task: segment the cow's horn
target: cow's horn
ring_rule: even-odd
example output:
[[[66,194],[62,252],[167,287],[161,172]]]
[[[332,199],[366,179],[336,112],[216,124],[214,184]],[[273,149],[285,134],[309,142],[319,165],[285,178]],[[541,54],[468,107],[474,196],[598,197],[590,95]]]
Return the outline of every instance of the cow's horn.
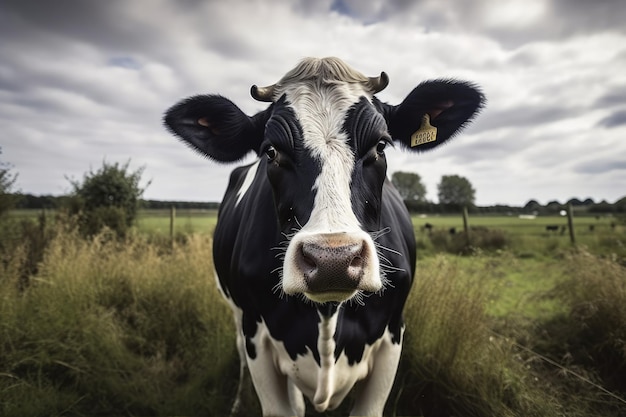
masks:
[[[264,87],[259,87],[256,85],[251,86],[251,94],[254,99],[259,101],[266,102],[272,102],[274,93],[275,85]]]
[[[389,83],[389,78],[387,74],[383,71],[378,77],[369,77],[369,81],[368,84],[373,93],[375,94],[381,91],[386,88]]]

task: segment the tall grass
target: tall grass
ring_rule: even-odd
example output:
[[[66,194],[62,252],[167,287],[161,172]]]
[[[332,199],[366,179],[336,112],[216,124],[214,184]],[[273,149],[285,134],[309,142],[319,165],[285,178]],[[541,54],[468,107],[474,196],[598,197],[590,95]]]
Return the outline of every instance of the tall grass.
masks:
[[[224,414],[236,387],[233,378],[223,378],[235,373],[236,364],[231,314],[218,295],[213,279],[210,238],[206,236],[190,236],[186,244],[169,251],[149,243],[141,236],[131,236],[122,243],[105,233],[87,241],[79,238],[74,230],[66,229],[50,243],[38,272],[27,288],[19,289],[19,272],[26,253],[18,248],[0,276],[0,416],[71,415],[111,415]]]
[[[190,234],[171,242],[169,238],[130,232],[123,241],[106,231],[86,241],[66,222],[58,221],[56,231],[46,232],[35,257],[30,243],[18,244],[0,261],[0,416],[100,415],[226,415],[235,395],[238,371],[231,312],[219,296],[214,281],[209,234]],[[548,265],[543,257],[519,258],[506,249],[464,256],[437,255],[419,259],[416,280],[405,310],[407,326],[403,354],[395,386],[387,405],[387,415],[450,416],[622,416],[626,407],[617,397],[626,393],[626,272],[619,254],[602,258],[580,250],[561,250],[553,252]],[[524,320],[516,320],[510,310],[524,309]],[[543,294],[534,299],[524,292],[534,290]],[[347,406],[326,415],[340,415]],[[28,234],[36,236],[37,227]]]
[[[451,416],[555,416],[561,413],[561,407],[555,397],[539,383],[537,376],[526,367],[515,347],[510,341],[496,336],[489,331],[489,319],[484,311],[489,292],[486,280],[473,279],[460,270],[458,263],[450,261],[449,257],[439,256],[422,262],[406,310],[407,329],[402,363],[398,377],[401,388],[395,393],[394,406],[399,415]]]
[[[583,249],[570,252],[565,259],[567,267],[567,279],[547,295],[559,299],[564,304],[566,312],[539,326],[540,334],[533,337],[537,349],[541,349],[550,358],[565,365],[589,382],[572,384],[572,391],[587,396],[590,384],[600,387],[599,395],[592,399],[597,408],[605,408],[609,411],[621,408],[621,415],[626,415],[626,268],[610,257],[597,257]]]

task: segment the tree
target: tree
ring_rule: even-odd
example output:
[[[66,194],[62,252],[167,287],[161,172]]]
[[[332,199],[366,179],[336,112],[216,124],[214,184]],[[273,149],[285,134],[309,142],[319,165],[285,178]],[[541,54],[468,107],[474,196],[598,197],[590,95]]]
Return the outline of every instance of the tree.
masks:
[[[553,214],[561,212],[560,211],[565,209],[565,206],[555,200],[548,202],[545,207],[546,212]]]
[[[13,187],[17,179],[17,174],[11,173],[11,165],[0,161],[0,216],[1,216],[15,206],[16,199],[12,192]],[[0,149],[0,155],[2,152],[0,147]]]
[[[70,212],[79,214],[81,230],[88,236],[99,232],[102,227],[106,226],[114,230],[120,235],[124,235],[128,227],[132,225],[136,217],[140,199],[148,184],[144,188],[140,187],[141,177],[145,167],[141,167],[132,173],[129,169],[130,160],[121,166],[119,163],[109,164],[105,161],[98,171],[91,171],[85,174],[82,183],[74,180],[69,180],[73,188],[73,198],[70,204]]]
[[[439,203],[442,205],[458,209],[466,206],[469,207],[474,205],[475,197],[475,190],[467,178],[456,175],[444,175],[438,185],[438,193]]]
[[[426,202],[426,188],[422,182],[420,176],[415,173],[397,171],[393,174],[391,180],[403,199],[406,201]]]
[[[529,212],[540,211],[541,207],[542,209],[541,204],[537,201],[533,199],[530,199],[523,208],[524,211]]]

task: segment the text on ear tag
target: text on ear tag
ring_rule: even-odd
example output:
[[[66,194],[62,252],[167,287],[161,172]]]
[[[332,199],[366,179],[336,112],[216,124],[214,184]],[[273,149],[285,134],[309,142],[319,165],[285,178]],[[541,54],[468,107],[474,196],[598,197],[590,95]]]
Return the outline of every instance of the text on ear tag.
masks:
[[[427,112],[423,117],[421,126],[417,131],[412,134],[411,139],[411,147],[415,147],[425,143],[436,141],[437,128],[430,124],[430,117]]]

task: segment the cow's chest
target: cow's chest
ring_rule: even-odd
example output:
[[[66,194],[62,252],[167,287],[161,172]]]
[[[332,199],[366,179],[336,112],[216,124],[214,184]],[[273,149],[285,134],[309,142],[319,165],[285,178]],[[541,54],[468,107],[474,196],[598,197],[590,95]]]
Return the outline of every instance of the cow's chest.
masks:
[[[259,324],[257,332],[252,340],[256,348],[257,355],[254,359],[248,358],[248,365],[252,368],[256,366],[264,366],[269,360],[279,372],[288,377],[295,386],[308,398],[318,411],[336,408],[343,400],[357,381],[365,379],[373,367],[375,355],[381,344],[385,341],[384,337],[378,340],[371,345],[365,345],[361,360],[350,364],[347,355],[343,352],[335,359],[335,351],[336,343],[333,337],[337,326],[337,316],[322,319],[319,324],[319,333],[317,341],[317,347],[320,357],[318,362],[309,348],[305,354],[296,355],[295,361],[289,354],[283,341],[275,339],[264,322]]]

